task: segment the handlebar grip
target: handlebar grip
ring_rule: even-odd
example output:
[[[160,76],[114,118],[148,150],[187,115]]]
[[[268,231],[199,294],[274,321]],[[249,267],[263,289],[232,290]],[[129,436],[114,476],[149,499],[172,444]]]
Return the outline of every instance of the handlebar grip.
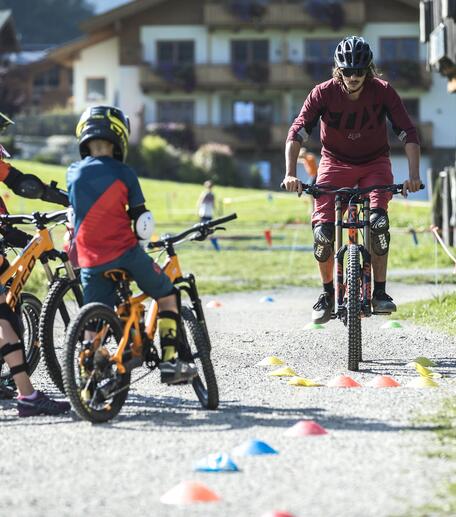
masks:
[[[219,224],[223,224],[224,223],[238,218],[236,213],[233,213],[228,215],[227,216],[216,219],[214,219],[208,222],[207,225],[211,227]]]

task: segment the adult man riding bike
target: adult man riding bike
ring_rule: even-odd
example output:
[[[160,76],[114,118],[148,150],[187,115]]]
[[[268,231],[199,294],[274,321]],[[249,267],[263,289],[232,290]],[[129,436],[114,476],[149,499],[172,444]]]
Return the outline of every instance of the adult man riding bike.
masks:
[[[393,183],[386,124],[386,116],[390,121],[395,133],[403,143],[409,166],[409,179],[405,181],[403,195],[419,190],[421,183],[419,172],[420,148],[417,133],[397,92],[385,81],[379,79],[373,60],[373,55],[368,43],[362,37],[350,36],[343,39],[336,47],[334,57],[335,65],[332,79],[315,86],[306,98],[300,113],[291,125],[286,142],[286,174],[283,182],[287,191],[302,192],[302,186],[296,175],[296,165],[301,147],[320,119],[320,137],[322,144],[322,156],[317,173],[317,184],[338,187],[364,187]],[[313,308],[312,320],[316,323],[326,323],[330,319],[334,304],[333,272],[334,268],[334,195],[328,194],[315,199],[312,220],[314,239],[314,255],[318,263],[324,290]],[[374,312],[387,314],[395,311],[396,307],[392,299],[385,291],[388,253],[390,239],[387,207],[392,194],[382,191],[375,191],[371,194],[372,258],[374,285],[372,304]]]

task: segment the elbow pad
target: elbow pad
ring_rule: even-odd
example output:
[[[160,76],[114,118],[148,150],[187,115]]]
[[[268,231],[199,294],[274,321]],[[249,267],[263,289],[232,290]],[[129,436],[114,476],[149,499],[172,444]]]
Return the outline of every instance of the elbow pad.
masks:
[[[139,215],[134,221],[134,227],[136,235],[140,241],[149,241],[153,233],[155,223],[151,212],[146,210]]]
[[[3,182],[16,194],[23,197],[33,199],[39,199],[43,195],[44,189],[44,184],[37,176],[30,174],[25,174],[11,166],[8,176]]]

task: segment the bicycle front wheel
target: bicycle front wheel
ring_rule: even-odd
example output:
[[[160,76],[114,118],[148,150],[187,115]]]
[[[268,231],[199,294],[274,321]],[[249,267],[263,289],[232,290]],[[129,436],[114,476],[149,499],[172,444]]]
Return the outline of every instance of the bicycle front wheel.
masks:
[[[23,327],[23,339],[29,374],[31,376],[39,364],[40,356],[40,352],[38,336],[38,325],[41,309],[41,302],[36,296],[30,293],[22,293],[17,308],[21,316]],[[3,360],[0,360],[0,379],[2,383],[14,385],[10,372]]]
[[[39,322],[39,340],[47,371],[50,377],[59,390],[63,393],[64,389],[62,374],[62,369],[64,353],[63,345],[65,337],[65,333],[71,319],[75,317],[79,309],[82,305],[82,294],[81,287],[78,280],[70,280],[67,278],[59,278],[53,282],[44,301]]]
[[[348,341],[348,369],[352,371],[358,371],[360,358],[362,357],[362,341],[361,318],[361,303],[360,299],[361,285],[361,280],[360,257],[358,245],[348,245],[348,252],[347,279],[347,319]]]
[[[210,345],[200,322],[199,322],[190,308],[186,306],[182,306],[181,315],[183,321],[188,350],[192,357],[198,369],[198,376],[193,379],[192,384],[194,390],[202,406],[206,409],[212,410],[217,409],[219,402],[219,394],[217,382],[210,356]]]
[[[75,319],[70,322],[67,330],[64,347],[63,379],[65,391],[75,411],[80,417],[93,423],[105,422],[115,417],[120,411],[127,397],[130,383],[130,373],[121,374],[110,359],[117,349],[123,334],[121,323],[116,314],[110,307],[99,303],[90,303],[82,308]]]

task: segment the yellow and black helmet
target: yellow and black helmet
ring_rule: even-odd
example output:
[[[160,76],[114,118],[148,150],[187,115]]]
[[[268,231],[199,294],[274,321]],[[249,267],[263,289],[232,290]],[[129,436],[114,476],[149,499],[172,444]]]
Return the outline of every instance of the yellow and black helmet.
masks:
[[[128,117],[118,108],[107,106],[94,106],[86,109],[81,116],[76,129],[76,136],[78,140],[81,158],[84,158],[90,154],[87,144],[90,140],[99,139],[110,141],[114,146],[114,157],[120,161],[125,161],[128,150],[128,141],[130,133],[130,123]]]

